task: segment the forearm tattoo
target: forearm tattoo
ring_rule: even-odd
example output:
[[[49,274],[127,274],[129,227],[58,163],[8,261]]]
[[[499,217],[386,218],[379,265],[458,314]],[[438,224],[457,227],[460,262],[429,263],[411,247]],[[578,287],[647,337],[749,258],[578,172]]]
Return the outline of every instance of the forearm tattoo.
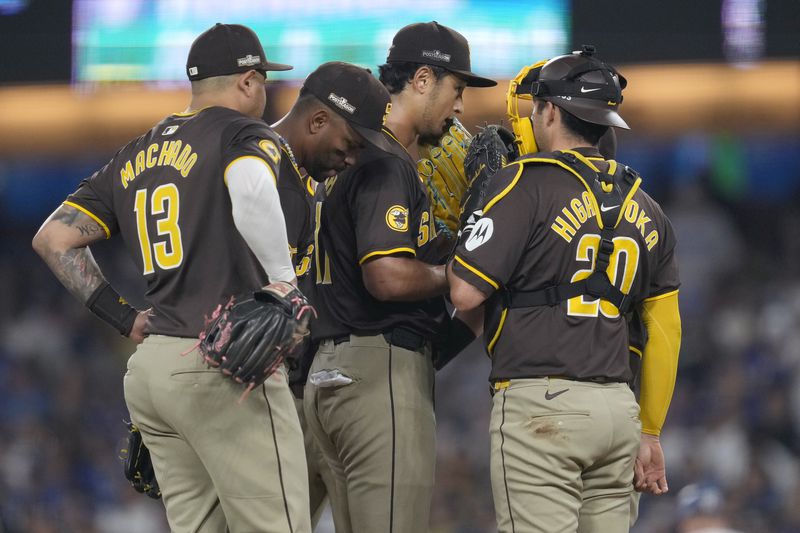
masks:
[[[45,261],[64,286],[77,298],[84,303],[104,280],[103,276],[89,249],[85,246],[60,250],[49,249],[45,255]],[[80,237],[90,237],[104,231],[96,222],[73,207],[63,206],[53,214],[51,221],[63,224],[78,232]]]

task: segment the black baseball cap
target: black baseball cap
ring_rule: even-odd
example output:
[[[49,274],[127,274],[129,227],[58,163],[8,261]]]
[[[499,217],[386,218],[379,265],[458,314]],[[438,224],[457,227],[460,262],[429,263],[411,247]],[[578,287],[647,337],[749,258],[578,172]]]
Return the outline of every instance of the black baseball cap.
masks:
[[[207,78],[244,72],[249,70],[270,71],[283,71],[293,69],[291,65],[268,62],[262,46],[258,37],[252,29],[242,25],[218,23],[201,34],[194,41],[190,49],[186,66],[187,76],[193,81]]]
[[[477,87],[491,87],[497,85],[496,81],[479,76],[471,72],[469,44],[464,36],[458,32],[435,21],[425,23],[416,23],[408,25],[398,31],[393,40],[386,62],[411,62],[439,66],[466,79],[468,86]]]
[[[390,97],[388,91],[369,70],[344,62],[328,62],[321,65],[306,78],[302,88],[313,95],[342,117],[361,135],[369,142],[384,151],[392,151],[392,145],[382,132],[382,127],[390,108]]]

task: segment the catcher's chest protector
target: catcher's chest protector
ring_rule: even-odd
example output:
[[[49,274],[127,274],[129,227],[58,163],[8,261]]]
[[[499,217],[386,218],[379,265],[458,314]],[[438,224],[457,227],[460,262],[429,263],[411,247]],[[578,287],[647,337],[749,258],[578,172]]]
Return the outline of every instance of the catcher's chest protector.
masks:
[[[641,179],[635,171],[612,160],[608,161],[609,165],[607,173],[601,172],[588,160],[577,152],[566,150],[523,159],[516,162],[525,165],[549,164],[556,165],[570,172],[586,189],[592,201],[600,229],[600,243],[593,271],[587,278],[575,282],[562,284],[535,291],[513,291],[503,290],[498,292],[492,302],[499,314],[510,308],[516,308],[557,305],[561,302],[580,295],[587,295],[608,300],[623,313],[631,310],[632,300],[611,283],[606,272],[614,247],[613,240],[617,226],[621,221],[627,205],[640,185]],[[613,206],[613,209],[605,208],[601,210],[600,206]]]

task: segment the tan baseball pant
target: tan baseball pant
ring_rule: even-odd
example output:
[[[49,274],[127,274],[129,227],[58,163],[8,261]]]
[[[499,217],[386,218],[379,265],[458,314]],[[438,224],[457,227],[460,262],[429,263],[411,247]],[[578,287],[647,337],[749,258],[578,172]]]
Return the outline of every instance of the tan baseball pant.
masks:
[[[181,355],[192,348],[197,340],[150,335],[129,359],[124,382],[125,398],[133,422],[140,428],[144,442],[150,451],[157,479],[161,488],[169,525],[173,533],[310,533],[309,492],[302,433],[284,370],[278,371],[262,386],[255,389],[239,404],[244,387],[222,376],[219,371],[207,368],[196,351]]]
[[[327,486],[333,486],[334,480],[321,451],[307,425],[304,411],[302,398],[295,398],[294,401],[301,427],[303,432],[308,473],[311,517],[312,528],[316,527],[329,500]]]
[[[491,418],[491,478],[498,528],[503,533],[618,533],[630,531],[633,468],[640,440],[639,407],[630,388],[624,383],[601,384],[553,378],[513,380],[494,394]]]
[[[330,495],[337,533],[422,533],[428,531],[435,462],[435,421],[433,409],[433,366],[429,347],[417,352],[388,344],[382,335],[370,336],[353,336],[338,345],[329,340],[321,343],[311,368],[304,399],[307,421],[331,469],[335,482]],[[318,386],[313,383],[315,373],[326,370],[337,371],[343,378],[332,386]]]

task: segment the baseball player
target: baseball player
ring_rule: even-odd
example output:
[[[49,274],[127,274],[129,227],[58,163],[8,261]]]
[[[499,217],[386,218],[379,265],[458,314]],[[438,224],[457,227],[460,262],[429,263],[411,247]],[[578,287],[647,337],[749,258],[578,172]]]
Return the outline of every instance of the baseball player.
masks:
[[[380,67],[380,78],[391,94],[392,108],[386,122],[384,151],[368,148],[356,164],[318,187],[316,208],[317,222],[314,266],[319,317],[312,331],[320,345],[311,367],[304,400],[308,423],[335,477],[331,500],[337,532],[422,532],[428,529],[435,456],[435,425],[433,409],[433,371],[430,340],[446,312],[441,295],[448,289],[443,267],[432,264],[437,258],[434,242],[437,236],[427,195],[417,174],[416,162],[405,150],[421,136],[441,137],[450,117],[463,111],[462,93],[466,86],[493,86],[495,82],[471,73],[467,40],[452,29],[434,22],[408,25],[396,33],[385,64]]]
[[[309,75],[299,93],[298,99],[287,115],[273,125],[281,140],[281,172],[277,186],[287,226],[287,234],[299,287],[303,293],[312,297],[315,283],[310,275],[314,249],[313,238],[314,213],[313,200],[316,182],[311,175],[321,180],[355,162],[355,158],[367,137],[376,138],[370,126],[382,123],[389,100],[389,94],[376,78],[367,70],[341,62],[330,62],[322,65]],[[304,437],[309,479],[310,508],[313,525],[317,523],[324,508],[329,486],[333,486],[333,482],[320,450],[307,428],[302,403],[304,387],[313,355],[313,351],[300,359],[288,375]],[[330,123],[340,126],[341,130],[323,126]],[[337,152],[349,154],[343,161]],[[382,134],[377,134],[378,142],[382,142]],[[354,130],[355,135],[348,134],[348,130]]]
[[[492,359],[491,380],[495,389],[491,422],[492,455],[491,460],[492,486],[499,531],[608,532],[629,530],[632,486],[658,494],[666,490],[661,451],[658,438],[674,387],[680,338],[680,321],[677,301],[678,285],[674,231],[659,205],[639,188],[640,178],[628,167],[602,158],[596,144],[608,127],[628,127],[617,111],[626,81],[611,67],[594,57],[592,48],[549,60],[526,89],[534,96],[533,131],[541,152],[523,157],[495,174],[486,203],[475,214],[478,219],[470,232],[464,232],[448,269],[453,304],[466,311],[485,306],[484,338]],[[630,386],[629,335],[625,314],[638,310],[648,331],[642,367],[641,414]]]
[[[34,247],[66,287],[94,313],[140,345],[129,361],[125,381],[125,397],[133,422],[138,426],[151,455],[172,532],[239,531],[310,532],[309,499],[302,434],[283,368],[244,398],[241,386],[209,368],[193,350],[205,321],[220,304],[269,283],[297,283],[275,180],[281,173],[281,138],[260,120],[266,104],[266,71],[290,69],[288,65],[268,62],[257,35],[246,26],[218,24],[201,34],[191,46],[186,66],[193,94],[188,110],[167,117],[149,131],[124,146],[107,165],[82,182],[79,188],[51,215],[34,238]],[[135,311],[104,279],[86,246],[119,233],[146,281],[149,311]],[[315,135],[327,163],[313,169],[320,172],[336,172],[354,160],[354,149],[364,142],[358,124],[351,127],[338,114],[330,113]],[[383,114],[377,114],[369,124],[379,133]],[[386,103],[388,94],[367,92]]]

